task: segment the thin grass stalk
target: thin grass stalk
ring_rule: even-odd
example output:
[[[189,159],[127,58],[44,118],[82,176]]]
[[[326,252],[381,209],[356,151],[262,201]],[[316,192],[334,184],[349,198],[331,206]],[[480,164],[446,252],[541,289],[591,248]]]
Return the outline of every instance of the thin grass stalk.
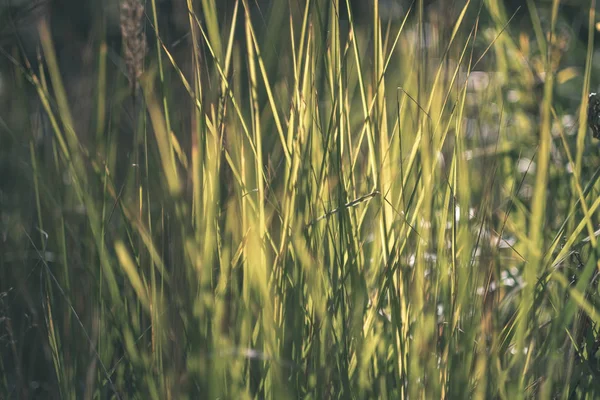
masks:
[[[528,375],[524,365],[525,346],[531,347],[527,343],[531,309],[533,302],[535,286],[542,267],[541,262],[543,256],[540,250],[544,248],[543,232],[545,224],[544,218],[546,206],[546,195],[548,182],[550,149],[551,141],[551,109],[554,81],[552,73],[550,60],[545,59],[545,77],[543,98],[541,103],[540,132],[536,169],[536,179],[534,189],[532,209],[529,230],[530,244],[529,248],[528,261],[524,268],[523,276],[526,283],[521,301],[518,329],[516,337],[517,342],[515,359],[516,367],[521,369],[520,389],[525,390]],[[528,6],[534,22],[534,27],[542,55],[548,54],[546,41],[543,37],[533,2],[528,0]]]

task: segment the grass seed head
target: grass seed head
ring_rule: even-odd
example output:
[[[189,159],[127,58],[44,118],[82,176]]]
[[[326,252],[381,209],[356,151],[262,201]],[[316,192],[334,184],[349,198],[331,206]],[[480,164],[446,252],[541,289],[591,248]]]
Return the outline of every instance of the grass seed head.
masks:
[[[120,10],[120,26],[122,35],[123,47],[123,54],[127,68],[130,85],[131,90],[135,93],[139,87],[139,79],[143,71],[144,60],[147,50],[147,44],[144,32],[144,7],[140,0],[122,0]]]

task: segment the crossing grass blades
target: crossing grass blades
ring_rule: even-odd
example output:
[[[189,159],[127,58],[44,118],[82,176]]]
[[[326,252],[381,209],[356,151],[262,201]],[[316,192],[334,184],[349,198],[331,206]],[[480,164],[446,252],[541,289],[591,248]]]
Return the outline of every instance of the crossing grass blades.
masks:
[[[573,24],[558,1],[416,1],[392,21],[374,0],[359,21],[336,0],[274,1],[179,1],[186,33],[170,40],[158,12],[166,2],[128,0],[120,2],[122,41],[116,46],[103,37],[109,15],[100,15],[88,39],[91,51],[82,55],[92,66],[84,99],[68,92],[84,74],[71,75],[58,66],[72,43],[54,43],[52,26],[40,24],[37,63],[28,65],[16,46],[2,54],[16,65],[1,83],[10,89],[10,98],[0,95],[1,155],[20,168],[0,196],[0,398],[123,399],[323,399],[600,398],[597,334],[600,303],[594,277],[600,257],[600,245],[594,233],[600,209],[598,174],[600,155],[585,144],[590,129],[600,139],[600,99],[589,91],[596,72],[593,61],[595,10],[592,0],[576,10],[590,28],[587,43],[569,36]],[[78,120],[83,99],[92,103],[89,125]],[[565,134],[566,121],[577,121],[577,135]],[[522,11],[506,11],[515,2]]]

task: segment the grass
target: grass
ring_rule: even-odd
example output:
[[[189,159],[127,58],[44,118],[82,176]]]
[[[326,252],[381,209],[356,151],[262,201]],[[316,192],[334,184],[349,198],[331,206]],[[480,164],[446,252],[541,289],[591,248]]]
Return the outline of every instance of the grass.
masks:
[[[377,0],[365,21],[337,16],[345,0],[276,3],[267,11],[245,0],[222,12],[215,0],[188,1],[188,37],[176,46],[163,39],[156,0],[144,4],[149,43],[143,74],[139,65],[142,46],[126,49],[130,83],[112,61],[105,39],[95,44],[90,126],[78,122],[48,25],[40,24],[41,61],[32,65],[16,53],[3,53],[14,62],[14,110],[38,103],[45,122],[42,146],[28,123],[3,128],[20,166],[15,195],[5,194],[5,236],[0,259],[0,398],[317,398],[594,398],[600,394],[597,377],[600,372],[596,275],[600,251],[594,232],[597,225],[598,156],[591,152],[586,113],[593,69],[594,0],[586,10],[590,28],[587,45],[565,45],[573,35],[559,17],[559,1],[540,7],[530,0],[512,16],[498,0],[455,2],[452,19],[416,0],[401,21],[380,20]],[[140,30],[130,13],[123,33]],[[582,65],[567,62],[576,53]],[[26,101],[32,87],[37,101]],[[142,3],[126,2],[134,11]]]

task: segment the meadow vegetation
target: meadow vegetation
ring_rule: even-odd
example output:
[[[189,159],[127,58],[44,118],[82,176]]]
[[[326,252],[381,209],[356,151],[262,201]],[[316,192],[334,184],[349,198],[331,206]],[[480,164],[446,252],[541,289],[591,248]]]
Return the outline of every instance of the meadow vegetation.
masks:
[[[120,11],[121,43],[115,47],[100,34],[91,42],[89,88],[80,98],[69,92],[71,76],[63,70],[50,20],[38,21],[39,49],[28,56],[18,45],[2,46],[4,69],[0,99],[0,323],[0,398],[231,399],[596,398],[600,395],[600,358],[598,274],[600,245],[594,233],[598,227],[600,156],[587,127],[587,102],[594,80],[595,0],[582,1],[576,15],[567,13],[559,1],[528,1],[511,9],[501,0],[414,2],[396,19],[387,18],[380,0],[358,15],[341,0],[274,1],[270,3],[241,0],[220,8],[217,0],[187,1],[185,36],[167,39],[163,34],[156,0],[123,0]]]

